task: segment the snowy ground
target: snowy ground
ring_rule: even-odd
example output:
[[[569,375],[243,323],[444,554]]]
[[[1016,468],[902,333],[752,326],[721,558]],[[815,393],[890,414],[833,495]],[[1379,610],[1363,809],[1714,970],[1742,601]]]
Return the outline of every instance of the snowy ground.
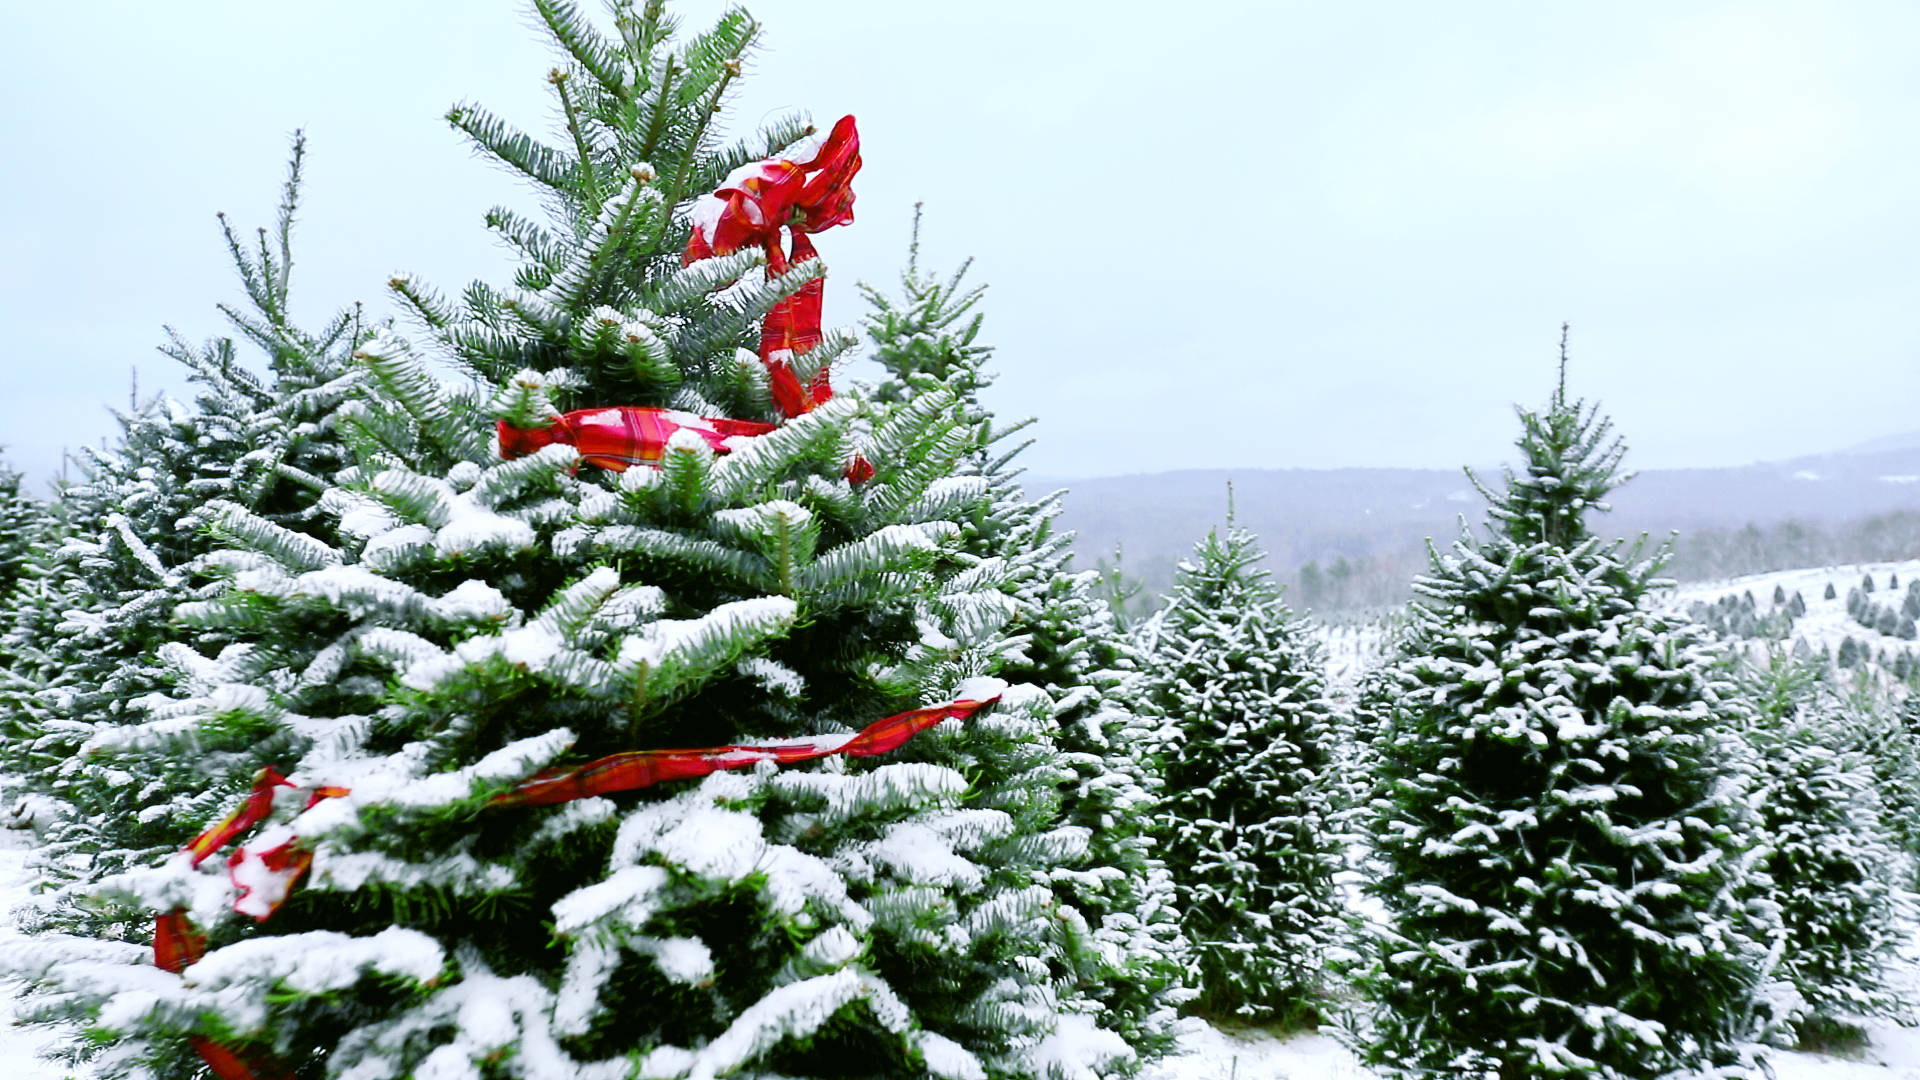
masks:
[[[1336,689],[1351,688],[1367,670],[1379,664],[1387,641],[1386,622],[1377,618],[1364,623],[1332,625],[1315,621],[1313,631],[1322,648],[1328,682]]]
[[[1338,1041],[1325,1034],[1304,1034],[1281,1039],[1259,1032],[1229,1034],[1198,1023],[1179,1040],[1178,1053],[1144,1070],[1141,1080],[1377,1080],[1376,1074],[1363,1067]],[[1870,1025],[1871,1043],[1854,1057],[1774,1051],[1768,1057],[1775,1080],[1920,1080],[1920,1029],[1904,1029],[1888,1024]]]
[[[1878,589],[1871,598],[1882,603],[1899,603],[1909,582],[1920,576],[1920,559],[1897,562],[1861,564],[1770,572],[1716,582],[1688,583],[1673,590],[1670,601],[1681,610],[1696,601],[1711,603],[1725,596],[1753,592],[1759,612],[1770,611],[1775,588],[1780,587],[1789,598],[1798,591],[1807,603],[1807,614],[1794,621],[1792,639],[1804,639],[1816,654],[1824,647],[1836,652],[1848,635],[1877,653],[1920,649],[1920,644],[1884,635],[1853,620],[1846,612],[1847,591],[1860,585],[1865,575],[1871,574]],[[1888,590],[1889,578],[1897,574],[1901,584],[1897,590]],[[1831,600],[1824,598],[1824,589],[1831,582],[1837,595]]]
[[[45,1032],[15,1026],[11,993],[0,991],[0,1063],[8,1080],[52,1080],[71,1075],[70,1070],[41,1059],[38,1052],[52,1040]],[[33,836],[30,830],[0,829],[0,942],[16,939],[20,936],[4,916],[27,900],[30,880],[25,864]]]

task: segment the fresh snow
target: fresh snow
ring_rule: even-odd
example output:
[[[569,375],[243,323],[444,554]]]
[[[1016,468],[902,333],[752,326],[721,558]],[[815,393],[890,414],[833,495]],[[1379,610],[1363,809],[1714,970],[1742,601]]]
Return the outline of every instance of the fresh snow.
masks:
[[[1223,1031],[1196,1020],[1187,1020],[1173,1054],[1142,1069],[1140,1080],[1389,1080],[1362,1065],[1344,1045],[1326,1033],[1307,1033],[1278,1037],[1260,1030]],[[1899,1027],[1885,1021],[1868,1024],[1869,1044],[1859,1054],[1848,1056],[1768,1050],[1767,1062],[1774,1080],[1920,1080],[1920,1029]]]
[[[40,1058],[41,1051],[59,1044],[60,1040],[46,1029],[18,1027],[14,1007],[14,987],[6,986],[0,992],[0,1063],[5,1063],[10,1080],[55,1080],[72,1074],[70,1070]],[[32,843],[33,833],[29,830],[0,830],[0,903],[9,914],[29,900],[31,877],[25,867]],[[8,918],[0,921],[0,948],[24,940]]]
[[[1876,653],[1915,649],[1918,643],[1884,635],[1855,621],[1846,611],[1848,589],[1859,586],[1864,575],[1871,574],[1879,588],[1870,598],[1883,604],[1901,599],[1910,580],[1920,579],[1920,560],[1854,564],[1768,572],[1714,582],[1688,582],[1669,593],[1668,604],[1682,612],[1695,601],[1711,604],[1725,596],[1739,596],[1751,590],[1761,614],[1770,610],[1775,586],[1781,587],[1790,599],[1797,590],[1807,603],[1807,613],[1794,621],[1789,648],[1795,639],[1804,639],[1815,654],[1824,647],[1837,652],[1843,639],[1850,636]],[[1896,573],[1901,581],[1900,591],[1888,592],[1886,582]],[[1827,583],[1835,585],[1835,599],[1823,599]]]
[[[1222,1031],[1197,1020],[1187,1020],[1173,1054],[1144,1068],[1140,1080],[1385,1080],[1358,1063],[1351,1053],[1329,1034],[1311,1033],[1280,1037],[1261,1031]],[[1769,1061],[1776,1080],[1920,1080],[1920,1028],[1904,1029],[1883,1021],[1868,1025],[1870,1044],[1853,1057],[1774,1051]],[[8,1066],[9,1080],[59,1080],[63,1077],[86,1078],[88,1071],[70,1069],[42,1059],[40,1053],[57,1045],[58,1039],[44,1029],[20,1027],[13,1020],[13,993],[0,992],[0,1062]],[[33,840],[30,830],[0,830],[0,901],[10,913],[29,898],[31,878],[25,863]],[[938,1075],[965,1078],[977,1077],[964,1050],[934,1038],[935,1046],[922,1046],[940,1059]],[[426,948],[403,949],[415,975],[426,973],[433,960]],[[1920,976],[1920,941],[1919,937],[1907,951],[1907,961]],[[10,925],[0,925],[0,946],[23,939]],[[1073,1050],[1110,1050],[1114,1048],[1077,1046]],[[1049,1050],[1066,1051],[1067,1046],[1055,1045]]]

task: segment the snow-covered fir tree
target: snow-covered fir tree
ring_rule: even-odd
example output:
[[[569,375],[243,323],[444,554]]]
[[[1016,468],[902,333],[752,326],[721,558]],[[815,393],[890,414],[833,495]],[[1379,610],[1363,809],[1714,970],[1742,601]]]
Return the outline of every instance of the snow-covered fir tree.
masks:
[[[1153,827],[1162,857],[1173,874],[1183,927],[1192,943],[1196,1008],[1205,1014],[1300,1022],[1316,1019],[1324,996],[1322,965],[1341,931],[1331,879],[1342,859],[1332,823],[1336,792],[1330,761],[1333,723],[1316,646],[1259,563],[1264,556],[1254,535],[1231,524],[1225,534],[1211,532],[1180,565],[1166,607],[1141,630],[1149,654],[1148,693],[1152,708],[1165,721],[1165,795]]]
[[[979,393],[991,384],[990,348],[979,342],[981,288],[965,287],[966,265],[945,280],[919,268],[919,213],[897,297],[866,287],[871,309],[866,325],[876,359],[892,378],[876,387],[875,397],[897,403],[946,389],[962,398],[977,437],[960,470],[983,481],[988,499],[984,513],[965,527],[964,542],[970,552],[1003,560],[1014,613],[1006,631],[1025,644],[999,675],[1046,689],[1068,779],[1061,791],[1064,821],[1090,831],[1090,847],[1081,862],[1054,871],[1055,888],[1088,925],[1097,950],[1083,959],[1106,1021],[1144,1055],[1168,1049],[1177,1006],[1184,998],[1185,942],[1174,905],[1171,878],[1151,849],[1145,830],[1158,804],[1157,726],[1140,709],[1142,659],[1100,593],[1099,574],[1072,568],[1072,534],[1057,529],[1060,493],[1029,499],[1012,464],[1025,444],[1008,445],[1027,423],[1000,424],[979,402]]]
[[[345,419],[354,461],[321,496],[322,518],[291,526],[224,499],[202,511],[223,546],[198,562],[220,585],[178,612],[196,653],[174,657],[181,682],[121,751],[195,756],[218,777],[269,763],[240,814],[161,866],[112,877],[95,895],[158,918],[153,943],[45,939],[13,954],[38,988],[36,1017],[84,1024],[100,1076],[238,1075],[616,1077],[1093,1077],[1126,1067],[1132,1051],[1108,1029],[1076,958],[1095,947],[1053,889],[1055,871],[1084,865],[1088,831],[1060,823],[1062,766],[1047,696],[981,677],[1022,644],[1008,636],[1007,564],[964,551],[962,525],[985,512],[983,484],[954,474],[976,441],[960,397],[935,387],[889,409],[832,389],[826,372],[852,340],[817,332],[821,273],[809,234],[848,220],[858,150],[850,117],[810,145],[801,122],[781,122],[752,145],[723,145],[714,124],[760,28],[739,11],[678,47],[660,4],[611,3],[611,35],[563,0],[538,0],[537,14],[567,57],[549,78],[566,126],[564,147],[544,145],[470,105],[450,117],[482,149],[535,181],[558,219],[550,226],[498,209],[489,222],[526,257],[512,288],[473,285],[453,304],[412,278],[394,282],[427,343],[383,333],[358,350],[369,385]],[[837,755],[877,737],[864,726],[889,714],[946,721],[876,760]],[[435,380],[427,347],[467,376],[454,386]]]
[[[1420,580],[1406,656],[1394,669],[1399,691],[1381,739],[1373,831],[1381,863],[1368,886],[1389,915],[1375,963],[1362,980],[1376,1007],[1359,1034],[1370,1063],[1407,1074],[1440,1071],[1475,1077],[1650,1077],[1731,1060],[1748,1031],[1751,1001],[1770,933],[1764,909],[1745,902],[1755,830],[1741,799],[1744,754],[1723,723],[1722,686],[1694,628],[1649,610],[1658,561],[1592,535],[1585,520],[1620,482],[1623,448],[1596,407],[1567,397],[1563,346],[1560,381],[1545,411],[1521,409],[1520,466],[1499,490],[1480,489],[1490,502],[1485,532],[1462,537]]]
[[[117,415],[121,435],[113,447],[80,452],[82,477],[61,490],[62,542],[50,551],[53,564],[11,610],[7,639],[24,685],[10,703],[15,736],[0,746],[0,762],[20,787],[56,802],[37,861],[54,879],[82,878],[122,868],[178,846],[178,834],[215,813],[226,790],[192,756],[119,758],[115,739],[149,721],[141,702],[177,679],[174,609],[206,583],[193,572],[192,562],[216,546],[200,510],[212,500],[245,508],[279,524],[300,524],[315,515],[326,478],[345,464],[343,444],[331,429],[331,414],[358,380],[347,362],[360,333],[356,311],[344,309],[316,334],[302,331],[290,319],[291,232],[297,210],[305,143],[296,135],[275,229],[259,231],[257,245],[244,245],[223,217],[220,223],[249,302],[247,308],[220,306],[229,323],[266,356],[263,374],[247,368],[233,339],[217,338],[197,348],[175,334],[162,351],[181,366],[196,391],[190,404],[159,395]]]
[[[1764,896],[1781,910],[1781,955],[1774,972],[1795,991],[1780,1017],[1803,1039],[1823,1036],[1844,1018],[1901,1015],[1903,1006],[1887,969],[1901,940],[1898,917],[1909,908],[1906,859],[1889,838],[1874,771],[1867,756],[1846,747],[1853,741],[1844,705],[1827,682],[1824,667],[1775,653],[1762,666],[1750,666],[1742,685],[1752,715],[1747,730],[1760,767],[1752,795],[1767,852]]]
[[[22,489],[23,476],[17,471],[0,462],[0,597],[11,597],[22,582],[36,574],[38,554],[52,526],[51,512],[43,501],[34,498]]]
[[[1821,697],[1822,711],[1833,714],[1828,728],[1834,749],[1859,755],[1873,771],[1875,796],[1882,809],[1882,821],[1889,840],[1907,857],[1909,886],[1920,886],[1920,698],[1910,693],[1903,703],[1891,702],[1884,692],[1871,686],[1835,685],[1831,680],[1824,685]]]
[[[0,615],[0,746],[11,746],[34,734],[32,701],[39,686],[38,645],[43,635],[9,631],[49,621],[50,607],[45,603],[47,566],[60,534],[56,509],[22,491],[22,476],[17,472],[0,464],[0,599],[4,599],[4,615]],[[11,811],[26,818],[30,810],[27,800],[13,799]]]

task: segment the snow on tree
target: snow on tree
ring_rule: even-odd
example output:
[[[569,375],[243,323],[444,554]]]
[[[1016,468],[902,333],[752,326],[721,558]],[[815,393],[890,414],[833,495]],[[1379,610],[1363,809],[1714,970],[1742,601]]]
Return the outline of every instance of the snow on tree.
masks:
[[[1908,874],[1906,859],[1889,838],[1872,762],[1850,745],[1856,737],[1845,706],[1826,679],[1825,668],[1774,654],[1763,668],[1750,668],[1742,684],[1752,717],[1746,730],[1760,766],[1752,797],[1766,847],[1764,896],[1780,909],[1783,949],[1775,974],[1791,983],[1796,999],[1779,1019],[1804,1038],[1824,1032],[1843,1018],[1900,1015],[1903,1007],[1887,968],[1902,940],[1898,918],[1909,903],[1900,886]]]
[[[49,508],[41,501],[22,491],[22,475],[0,463],[0,596],[12,596],[24,581],[35,575],[38,548],[52,526]]]
[[[980,478],[953,475],[976,441],[961,399],[937,387],[889,408],[832,387],[829,370],[853,341],[820,330],[822,268],[809,235],[849,220],[858,142],[850,117],[820,141],[797,119],[778,123],[753,145],[723,145],[713,124],[760,28],[739,11],[677,48],[661,6],[613,2],[611,36],[564,0],[538,0],[538,16],[568,58],[551,76],[567,145],[543,145],[472,105],[449,116],[481,149],[534,181],[558,219],[550,227],[501,209],[488,222],[525,256],[512,288],[473,284],[453,303],[409,277],[393,283],[435,355],[464,377],[441,383],[422,348],[389,331],[359,346],[366,387],[341,417],[353,460],[326,489],[313,522],[281,524],[229,498],[201,511],[222,544],[196,564],[216,582],[176,616],[195,635],[172,695],[117,744],[126,755],[178,756],[244,733],[260,775],[236,815],[163,864],[109,878],[94,895],[156,917],[153,943],[40,939],[11,956],[38,988],[29,1015],[84,1024],[99,1076],[257,1075],[615,1077],[808,1076],[1093,1077],[1125,1067],[1133,1053],[1100,1019],[1076,958],[1095,947],[1053,890],[1056,871],[1084,865],[1088,831],[1060,822],[1063,765],[1046,694],[982,677],[1023,644],[1008,636],[1007,563],[965,551],[962,526],[988,509]]]
[[[1149,656],[1148,693],[1153,709],[1166,722],[1165,797],[1154,831],[1175,884],[1184,927],[1193,945],[1197,1009],[1208,1014],[1300,1022],[1315,1018],[1325,997],[1322,964],[1341,931],[1331,880],[1342,859],[1331,825],[1336,794],[1329,758],[1334,727],[1316,647],[1259,564],[1264,556],[1254,535],[1230,524],[1225,536],[1212,531],[1180,565],[1166,608],[1142,630]]]
[[[218,813],[228,789],[218,782],[219,742],[206,745],[206,759],[120,761],[113,739],[149,721],[142,701],[177,678],[174,610],[205,584],[191,564],[215,546],[200,508],[215,500],[247,509],[279,524],[298,524],[315,514],[325,478],[345,464],[342,444],[330,425],[333,411],[360,377],[349,369],[349,353],[362,335],[356,310],[343,310],[316,334],[302,331],[289,320],[292,233],[306,144],[296,134],[275,230],[261,230],[256,247],[244,246],[223,217],[222,230],[249,300],[248,309],[220,306],[232,327],[266,354],[264,374],[246,368],[232,339],[217,338],[197,348],[174,334],[163,352],[181,365],[197,392],[190,404],[159,396],[118,415],[120,438],[112,449],[81,451],[83,476],[60,493],[63,541],[52,551],[52,565],[12,612],[6,640],[23,685],[10,702],[14,731],[0,752],[0,764],[28,790],[53,798],[62,809],[35,857],[54,879],[84,878],[122,868],[178,846],[178,835]]]
[[[1028,423],[998,425],[977,397],[991,383],[990,348],[978,342],[982,316],[976,310],[985,287],[964,287],[965,266],[943,281],[918,266],[919,216],[917,208],[913,239],[897,297],[863,287],[871,306],[866,326],[876,360],[891,377],[876,388],[875,398],[896,403],[944,390],[960,396],[976,432],[975,448],[961,461],[961,472],[982,479],[990,501],[985,513],[964,527],[967,550],[1005,562],[1007,589],[1016,606],[1006,632],[1025,643],[998,674],[1047,690],[1066,779],[1061,791],[1063,821],[1088,830],[1091,841],[1085,858],[1052,872],[1057,893],[1086,923],[1096,948],[1085,959],[1091,994],[1106,1007],[1099,1018],[1143,1054],[1156,1056],[1171,1047],[1186,953],[1169,874],[1151,849],[1145,828],[1159,802],[1158,732],[1139,704],[1142,660],[1101,594],[1098,572],[1072,569],[1072,534],[1056,530],[1060,496],[1026,497],[1012,463],[1026,444],[1007,445]]]
[[[1722,732],[1723,689],[1693,628],[1648,608],[1659,560],[1592,536],[1584,520],[1620,482],[1623,448],[1596,407],[1566,397],[1564,345],[1560,382],[1546,411],[1519,409],[1521,468],[1497,491],[1475,482],[1490,503],[1485,533],[1464,536],[1421,578],[1406,655],[1393,669],[1399,690],[1382,736],[1373,828],[1381,864],[1368,887],[1390,914],[1374,963],[1361,980],[1377,1008],[1360,1034],[1367,1061],[1403,1073],[1437,1070],[1485,1077],[1652,1077],[1732,1059],[1749,1029],[1750,1001],[1766,949],[1765,910],[1743,902],[1752,860],[1751,820],[1739,797],[1744,775],[1737,737]]]

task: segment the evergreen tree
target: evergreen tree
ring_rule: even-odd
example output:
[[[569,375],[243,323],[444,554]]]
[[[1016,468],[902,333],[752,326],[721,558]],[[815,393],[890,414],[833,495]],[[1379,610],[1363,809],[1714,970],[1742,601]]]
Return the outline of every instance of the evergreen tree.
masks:
[[[1836,598],[1837,593],[1834,585],[1830,580],[1826,585],[1823,595],[1823,599],[1831,600]]]
[[[966,547],[982,557],[1003,560],[1014,613],[1006,631],[1019,647],[998,674],[1043,688],[1053,703],[1054,734],[1068,778],[1061,789],[1063,819],[1092,837],[1085,859],[1054,872],[1055,890],[1086,923],[1098,952],[1084,959],[1092,993],[1105,1007],[1100,1019],[1147,1056],[1169,1048],[1185,955],[1169,874],[1149,846],[1145,827],[1157,808],[1161,779],[1154,753],[1160,740],[1139,706],[1142,661],[1102,592],[1103,574],[1072,569],[1072,534],[1057,530],[1060,494],[1028,499],[1011,464],[1026,444],[1007,445],[1027,424],[998,425],[977,399],[993,378],[986,366],[992,350],[979,342],[981,288],[964,288],[965,266],[945,280],[919,270],[919,209],[898,297],[864,287],[872,308],[866,324],[876,360],[892,377],[876,389],[877,399],[900,403],[944,389],[961,395],[976,433],[975,447],[962,462],[962,473],[978,477],[990,498],[989,509],[967,528]]]
[[[1766,898],[1780,907],[1784,948],[1777,972],[1792,984],[1797,1000],[1784,1018],[1803,1039],[1829,1031],[1842,1018],[1899,1015],[1901,1003],[1888,977],[1888,965],[1901,938],[1896,921],[1902,906],[1903,859],[1887,834],[1877,779],[1867,756],[1846,747],[1856,738],[1821,668],[1775,656],[1744,680],[1754,717],[1748,729],[1761,768],[1753,796],[1768,850]]]
[[[0,462],[0,597],[11,597],[36,572],[39,553],[52,527],[50,511],[45,504],[22,491],[22,475]]]
[[[175,645],[174,609],[206,583],[191,567],[216,545],[199,511],[213,500],[247,509],[278,525],[298,525],[314,516],[325,480],[346,463],[332,414],[360,377],[349,369],[349,353],[362,335],[355,310],[340,311],[319,333],[304,332],[290,321],[291,236],[306,145],[297,133],[276,224],[250,250],[222,217],[221,228],[248,298],[248,308],[220,307],[231,325],[265,354],[264,374],[243,366],[234,339],[217,338],[197,348],[175,334],[162,351],[181,366],[196,391],[191,404],[156,396],[117,416],[121,436],[113,448],[81,451],[83,478],[61,491],[62,537],[46,574],[13,610],[7,640],[21,678],[0,763],[32,790],[52,797],[64,808],[36,856],[43,871],[59,881],[115,871],[173,848],[219,807],[223,792],[206,760],[123,757],[115,747],[154,719],[144,710],[148,696],[171,685],[185,656]]]
[[[1402,1072],[1437,1070],[1486,1077],[1650,1077],[1732,1059],[1745,1036],[1765,928],[1744,905],[1751,823],[1737,796],[1743,758],[1717,730],[1721,688],[1694,629],[1650,610],[1658,563],[1591,535],[1584,520],[1621,481],[1622,446],[1596,408],[1566,397],[1564,346],[1559,386],[1545,411],[1520,410],[1523,470],[1498,491],[1480,487],[1491,503],[1485,536],[1463,536],[1421,581],[1407,657],[1394,667],[1400,691],[1382,738],[1373,834],[1384,864],[1370,886],[1391,919],[1374,966],[1362,981],[1379,1007],[1362,1041],[1368,1061]]]
[[[1863,593],[1870,594],[1874,592],[1876,588],[1871,573],[1866,573],[1863,577],[1861,585],[1861,589]]]
[[[1259,562],[1265,557],[1251,533],[1230,525],[1226,534],[1210,533],[1180,566],[1168,605],[1144,632],[1150,654],[1149,699],[1167,725],[1166,798],[1155,826],[1161,853],[1174,877],[1184,927],[1193,944],[1197,1009],[1209,1015],[1303,1021],[1315,1018],[1325,997],[1321,969],[1340,928],[1330,879],[1342,860],[1333,831],[1335,784],[1329,757],[1334,727],[1317,650],[1303,625],[1294,618]]]
[[[450,117],[482,149],[536,182],[557,219],[552,228],[500,209],[488,221],[526,257],[511,289],[474,284],[453,304],[411,278],[394,282],[428,340],[465,380],[444,385],[407,339],[383,332],[356,352],[368,383],[345,419],[353,461],[321,495],[316,520],[294,527],[224,499],[201,511],[221,546],[197,564],[216,580],[175,616],[195,637],[170,698],[125,752],[217,754],[209,773],[280,762],[297,790],[257,783],[230,877],[189,854],[105,881],[100,898],[160,916],[153,954],[128,943],[45,944],[33,954],[39,1018],[84,1022],[100,1076],[188,1077],[218,1060],[260,1074],[399,1076],[1091,1076],[1128,1060],[1127,1044],[1099,1026],[1074,958],[1089,949],[1048,883],[1085,857],[1087,832],[1059,823],[1061,767],[1043,694],[1011,688],[996,707],[932,729],[879,761],[830,754],[865,723],[913,705],[994,693],[979,677],[1008,652],[1005,564],[962,549],[963,523],[985,511],[980,484],[951,476],[974,442],[961,400],[947,389],[879,410],[858,394],[831,395],[823,372],[852,342],[837,334],[788,349],[823,272],[805,234],[844,220],[856,150],[849,121],[810,153],[799,121],[780,122],[755,145],[722,145],[713,125],[759,27],[738,11],[678,48],[660,4],[612,3],[612,37],[563,0],[538,0],[535,10],[569,59],[551,75],[568,147],[545,146],[470,105]],[[794,168],[806,173],[805,203],[760,217],[766,248],[719,252],[750,201]],[[664,759],[608,756],[652,748],[762,746],[702,760],[753,769],[637,787]],[[816,767],[773,764],[803,750],[829,755]]]
[[[1835,661],[1838,667],[1845,669],[1854,667],[1860,663],[1861,647],[1852,636],[1848,635],[1843,640],[1840,646]]]

